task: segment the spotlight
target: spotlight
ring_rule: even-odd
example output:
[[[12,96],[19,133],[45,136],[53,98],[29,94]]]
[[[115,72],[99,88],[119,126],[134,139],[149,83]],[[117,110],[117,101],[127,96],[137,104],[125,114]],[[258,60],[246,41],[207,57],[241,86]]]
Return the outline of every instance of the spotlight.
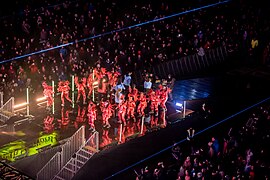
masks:
[[[25,102],[23,103],[22,103],[14,105],[14,109],[16,109],[20,107],[21,107],[25,106],[29,103]]]
[[[175,104],[176,106],[182,108],[183,106],[183,104],[178,102]]]
[[[36,101],[38,102],[46,100],[46,97],[39,97],[41,98],[37,98]]]

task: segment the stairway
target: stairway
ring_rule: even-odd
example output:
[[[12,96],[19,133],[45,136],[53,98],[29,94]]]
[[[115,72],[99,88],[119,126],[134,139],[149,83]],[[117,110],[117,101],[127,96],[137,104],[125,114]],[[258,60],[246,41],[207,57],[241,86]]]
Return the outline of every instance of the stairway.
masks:
[[[90,146],[84,146],[76,152],[76,153],[71,159],[61,170],[53,179],[56,180],[70,180],[78,171],[93,155],[98,152],[96,149]]]

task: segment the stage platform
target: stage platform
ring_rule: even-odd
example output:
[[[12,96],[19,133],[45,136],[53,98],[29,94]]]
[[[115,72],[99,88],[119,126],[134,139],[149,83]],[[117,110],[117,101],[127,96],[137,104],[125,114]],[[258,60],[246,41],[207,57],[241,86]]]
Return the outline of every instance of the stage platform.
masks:
[[[56,95],[55,102],[55,112],[53,116],[50,111],[46,110],[45,104],[41,105],[31,104],[30,109],[31,118],[21,115],[11,117],[7,124],[2,124],[1,129],[0,153],[2,161],[8,163],[33,177],[34,177],[39,169],[38,167],[32,168],[28,162],[32,162],[40,156],[45,156],[41,153],[53,148],[56,148],[60,145],[66,142],[67,139],[75,133],[78,128],[83,125],[86,127],[86,137],[89,137],[92,133],[89,129],[87,118],[87,105],[83,105],[82,103],[76,104],[72,108],[72,105],[67,103],[64,107],[61,107],[60,98]],[[199,108],[203,102],[200,100],[207,98],[202,96],[205,92],[199,93],[201,90],[197,88],[195,94],[194,91],[194,83],[190,83],[195,80],[189,80],[191,81],[176,82],[173,94],[174,100],[166,102],[167,109],[166,114],[161,110],[158,116],[152,115],[148,118],[146,116],[143,128],[140,119],[136,122],[132,121],[128,121],[126,126],[123,129],[123,133],[120,141],[118,132],[121,124],[117,123],[117,118],[115,117],[109,120],[111,127],[107,129],[103,129],[101,121],[101,114],[98,114],[98,119],[95,123],[96,129],[99,133],[100,150],[109,149],[117,146],[131,140],[159,130],[165,128],[160,120],[164,115],[166,118],[167,124],[170,125],[184,118],[189,116]],[[180,102],[183,103],[183,100],[187,101],[185,115],[183,113],[183,109],[176,106],[176,102]],[[53,122],[51,126],[45,126],[44,120],[51,118]],[[51,157],[56,152],[52,151],[50,155],[48,152],[48,157]],[[68,120],[63,125],[62,121],[63,117]],[[83,121],[79,121],[78,117],[80,117],[83,116]],[[43,145],[40,145],[39,141],[44,141]],[[107,131],[108,136],[105,135],[104,131]],[[193,92],[193,94],[191,94],[187,91]],[[18,102],[23,100],[17,99]],[[40,147],[36,147],[38,143]],[[42,158],[47,160],[50,158]]]
[[[174,158],[171,155],[171,147],[176,142],[182,142],[181,149],[182,153],[187,153],[185,148],[187,144],[186,137],[186,130],[192,126],[198,132],[202,132],[195,138],[198,138],[198,146],[205,145],[204,143],[214,135],[217,137],[222,138],[232,126],[240,126],[246,119],[250,115],[244,113],[246,109],[269,97],[269,87],[265,78],[261,79],[254,75],[254,71],[258,71],[258,69],[253,69],[253,73],[242,76],[236,75],[232,75],[230,72],[202,78],[189,79],[177,82],[174,90],[178,88],[174,95],[174,101],[187,100],[187,109],[193,111],[187,118],[176,120],[165,128],[148,134],[140,138],[135,139],[111,149],[104,150],[92,157],[80,170],[72,180],[103,179],[109,180],[130,179],[136,179],[136,175],[135,171],[140,172],[141,169],[151,164],[154,165],[164,160],[165,166],[170,166],[167,163],[168,157]],[[206,104],[212,112],[207,118],[204,113],[200,113],[202,104]],[[193,88],[199,93],[190,93]],[[243,116],[240,115],[239,112],[243,112]],[[180,91],[185,89],[186,93]],[[155,169],[150,169],[151,173]],[[239,115],[231,117],[236,114]],[[226,122],[222,120],[227,119]]]
[[[199,130],[222,118],[222,113],[220,109],[226,108],[228,114],[235,112],[248,104],[256,102],[257,98],[242,99],[251,93],[250,89],[247,89],[245,83],[239,85],[239,82],[247,82],[247,79],[240,81],[231,75],[219,77],[210,77],[182,80],[176,82],[173,92],[173,100],[167,103],[167,111],[165,115],[168,123],[166,127],[162,127],[159,121],[155,124],[144,125],[143,130],[138,122],[129,121],[122,136],[123,140],[119,141],[119,137],[117,133],[119,125],[113,117],[110,121],[112,125],[108,130],[108,137],[104,136],[102,125],[99,119],[96,122],[96,128],[99,133],[100,149],[101,151],[89,160],[74,179],[102,179],[150,155],[184,137],[186,129],[191,126]],[[75,105],[73,109],[70,105],[61,108],[60,102],[56,100],[56,109],[54,117],[42,106],[29,107],[34,118],[25,120],[23,117],[16,117],[6,126],[1,128],[0,154],[2,160],[30,176],[33,178],[39,169],[34,162],[42,158],[43,164],[51,158],[56,151],[48,151],[51,149],[56,149],[68,139],[80,126],[85,125],[87,130],[89,129],[88,121],[82,122],[75,121],[78,114],[85,110],[86,107],[82,105]],[[214,114],[220,111],[220,118],[207,122],[200,114],[203,103],[207,105]],[[49,117],[54,118],[54,127],[44,127],[44,119]],[[183,103],[186,102],[186,113],[184,118],[183,113],[175,103]],[[61,124],[62,115],[69,115],[69,122],[65,125]],[[42,141],[44,146],[36,147],[37,143]],[[86,130],[86,137],[90,136],[92,132]],[[240,106],[240,100],[248,101]],[[252,88],[259,82],[256,79]],[[90,168],[92,172],[91,175],[87,174]],[[27,154],[30,148],[32,154]],[[263,92],[259,95],[263,96]],[[15,122],[17,126],[13,126]]]

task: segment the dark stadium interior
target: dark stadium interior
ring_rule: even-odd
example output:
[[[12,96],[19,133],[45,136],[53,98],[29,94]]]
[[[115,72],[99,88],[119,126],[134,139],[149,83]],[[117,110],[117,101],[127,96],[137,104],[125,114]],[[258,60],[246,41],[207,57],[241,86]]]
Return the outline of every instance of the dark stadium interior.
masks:
[[[181,1],[169,0],[124,1],[118,0],[88,1],[90,0],[58,1],[10,0],[0,6],[0,93],[1,97],[0,118],[0,179],[71,179],[75,180],[128,179],[140,180],[225,179],[269,179],[270,175],[270,145],[270,24],[269,7],[266,1],[238,0],[185,0]],[[144,109],[140,110],[143,99],[140,94],[144,95],[146,102]],[[69,81],[68,90],[60,83]],[[68,98],[63,96],[66,91]],[[68,102],[69,96],[72,102]]]

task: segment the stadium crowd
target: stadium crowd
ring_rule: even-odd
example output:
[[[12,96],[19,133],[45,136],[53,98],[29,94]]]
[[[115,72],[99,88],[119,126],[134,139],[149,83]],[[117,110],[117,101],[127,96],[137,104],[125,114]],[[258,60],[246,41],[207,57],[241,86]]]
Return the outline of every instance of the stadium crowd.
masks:
[[[190,148],[187,152],[186,147],[190,147],[190,145],[182,144],[175,144],[172,149],[170,154],[173,158],[167,156],[167,160],[163,158],[158,164],[149,164],[140,170],[136,171],[137,175],[137,179],[143,180],[150,179],[171,179],[184,180],[192,179],[196,180],[211,179],[222,179],[226,180],[237,179],[269,179],[269,170],[270,166],[269,161],[269,143],[270,133],[269,128],[264,127],[269,127],[270,119],[269,112],[270,108],[269,104],[265,104],[247,112],[247,117],[239,127],[234,125],[229,128],[226,134],[213,134],[202,138],[195,136],[193,144],[200,144],[192,152]],[[205,145],[201,145],[203,141]]]
[[[81,0],[73,2],[66,1],[57,5],[53,6],[48,2],[47,6],[37,9],[32,9],[29,5],[25,6],[23,13],[16,16],[9,16],[1,20],[0,51],[0,59],[1,63],[0,72],[1,91],[5,92],[9,97],[24,91],[25,87],[31,87],[32,91],[41,91],[42,87],[40,82],[65,79],[71,80],[70,76],[75,74],[80,77],[86,77],[90,74],[93,67],[103,67],[108,71],[114,70],[121,74],[119,81],[123,81],[124,74],[141,69],[148,71],[148,67],[167,61],[196,53],[202,56],[207,49],[225,45],[230,53],[243,48],[251,56],[257,53],[259,47],[265,47],[263,59],[266,63],[269,59],[269,47],[260,41],[267,24],[258,20],[261,15],[259,11],[253,10],[249,7],[232,13],[231,8],[237,9],[239,7],[233,3],[219,5],[214,7],[183,14],[175,17],[162,20],[158,20],[174,13],[189,11],[196,5],[200,5],[199,1],[194,1],[195,5],[175,6],[174,2],[159,1],[153,4],[150,0],[143,3],[131,2],[129,8],[125,8],[126,4],[115,1],[86,2]],[[155,18],[155,22],[131,28],[129,26],[147,22]]]

